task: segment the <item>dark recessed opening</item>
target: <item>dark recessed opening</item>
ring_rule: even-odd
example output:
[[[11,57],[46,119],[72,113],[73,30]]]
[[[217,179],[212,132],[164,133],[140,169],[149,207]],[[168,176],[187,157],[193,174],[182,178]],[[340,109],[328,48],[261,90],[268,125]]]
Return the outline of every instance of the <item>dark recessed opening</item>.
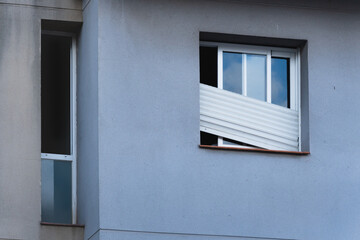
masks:
[[[211,134],[204,132],[201,131],[200,134],[200,144],[203,145],[212,145],[217,146],[218,144],[218,136],[216,135]]]
[[[202,83],[210,86],[217,87],[217,57],[218,51],[217,47],[210,47],[200,46],[200,83]]]
[[[271,37],[253,36],[246,35],[228,34],[221,33],[205,32],[200,32],[199,41],[216,42],[242,44],[252,45],[265,46],[278,47],[293,48],[304,47],[307,41],[307,40],[296,39],[276,38]]]
[[[41,140],[41,152],[46,153],[64,154],[71,155],[70,142],[70,57],[71,37],[42,35],[41,54],[41,125],[42,129]]]

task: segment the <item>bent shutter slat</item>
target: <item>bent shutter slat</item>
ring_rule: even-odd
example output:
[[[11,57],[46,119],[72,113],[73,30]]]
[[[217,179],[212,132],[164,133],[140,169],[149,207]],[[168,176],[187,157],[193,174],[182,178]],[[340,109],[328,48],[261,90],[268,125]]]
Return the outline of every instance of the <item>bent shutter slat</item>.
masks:
[[[275,150],[299,151],[299,115],[297,111],[247,97],[200,83],[200,130],[209,133],[217,135],[221,137],[227,138],[263,148]]]

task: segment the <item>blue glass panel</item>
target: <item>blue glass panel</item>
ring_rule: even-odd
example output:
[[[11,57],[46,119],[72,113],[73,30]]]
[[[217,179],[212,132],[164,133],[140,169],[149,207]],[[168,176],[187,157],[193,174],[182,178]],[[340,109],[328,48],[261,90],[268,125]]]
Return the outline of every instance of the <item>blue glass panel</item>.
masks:
[[[247,96],[263,101],[266,101],[266,56],[262,55],[246,54],[247,66]]]
[[[238,53],[224,52],[223,55],[223,89],[226,90],[240,94],[242,94],[242,54]]]
[[[42,222],[61,223],[72,224],[72,194],[71,162],[51,160],[47,160],[42,160],[42,187],[41,192],[42,200],[41,204],[42,218]]]
[[[272,103],[281,106],[285,107],[289,107],[290,102],[289,95],[289,59],[283,58],[272,58],[272,62],[271,66],[272,70],[271,76],[272,78],[271,87],[272,99]]]

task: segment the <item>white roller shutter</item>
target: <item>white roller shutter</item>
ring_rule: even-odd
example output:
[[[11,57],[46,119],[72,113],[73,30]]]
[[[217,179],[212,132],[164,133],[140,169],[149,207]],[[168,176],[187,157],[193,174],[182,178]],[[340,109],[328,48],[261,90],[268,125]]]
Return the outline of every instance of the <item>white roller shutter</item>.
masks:
[[[299,113],[294,110],[254,99],[203,84],[200,84],[200,130],[209,133],[222,137],[267,149],[276,150],[299,151]]]

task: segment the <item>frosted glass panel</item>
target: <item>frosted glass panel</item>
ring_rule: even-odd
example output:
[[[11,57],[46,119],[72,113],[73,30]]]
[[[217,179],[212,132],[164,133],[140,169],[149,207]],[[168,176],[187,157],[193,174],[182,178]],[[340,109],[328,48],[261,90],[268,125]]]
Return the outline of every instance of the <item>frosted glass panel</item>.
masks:
[[[272,58],[271,69],[272,67],[271,74],[271,79],[272,83],[271,87],[272,99],[272,103],[275,104],[285,107],[289,107],[290,103],[289,85],[289,59],[283,58]]]
[[[41,206],[42,216],[42,221],[44,222],[72,224],[72,198],[71,191],[72,193],[71,178],[71,162],[42,159],[42,173],[42,190],[41,194],[42,198]]]
[[[266,56],[262,55],[246,54],[247,68],[247,96],[263,101],[266,101]]]
[[[237,93],[242,94],[242,58],[243,54],[239,53],[225,52],[223,54],[223,89],[226,90]]]

